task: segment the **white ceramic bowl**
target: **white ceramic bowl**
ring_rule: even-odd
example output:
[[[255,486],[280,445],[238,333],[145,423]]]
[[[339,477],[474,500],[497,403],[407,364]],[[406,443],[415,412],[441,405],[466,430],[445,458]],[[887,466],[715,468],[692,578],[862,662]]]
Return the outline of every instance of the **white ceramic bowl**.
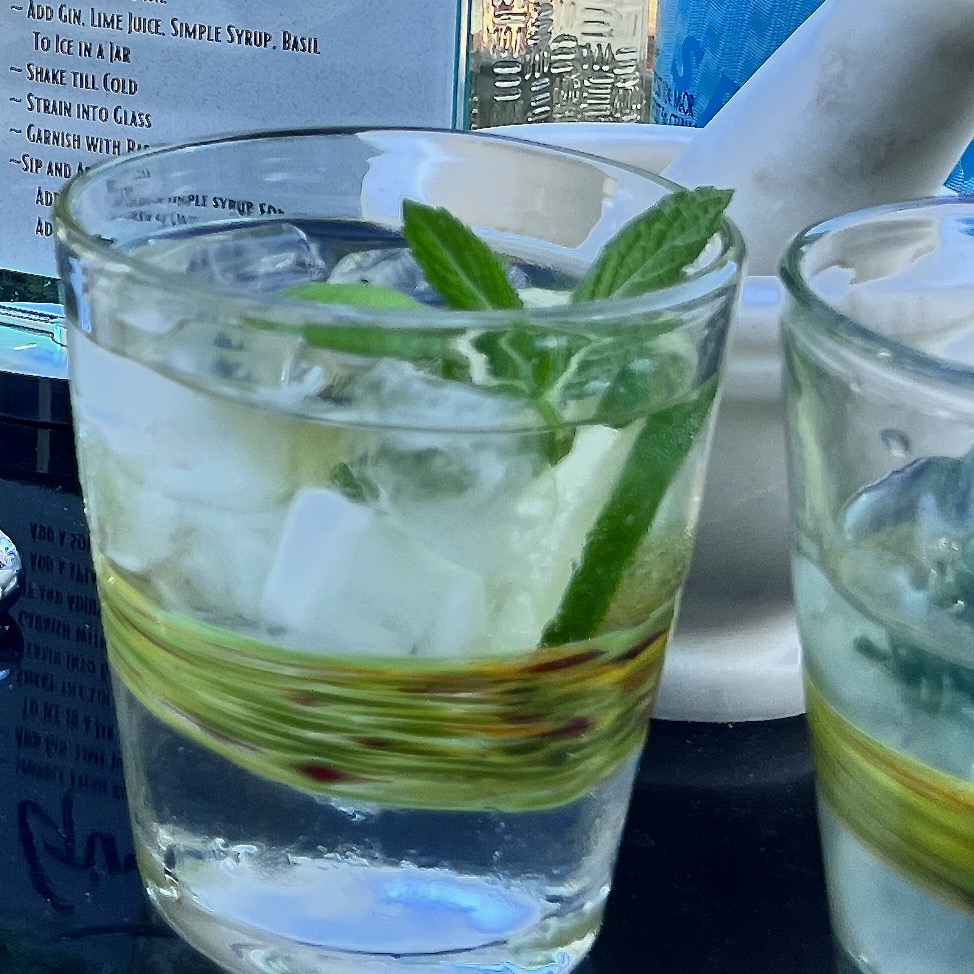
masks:
[[[779,321],[781,290],[776,277],[749,277],[745,284],[739,317],[732,330],[725,373],[725,384],[714,439],[693,566],[683,600],[677,630],[669,650],[655,716],[665,719],[730,722],[782,718],[803,712],[799,643],[791,602]],[[657,173],[681,153],[697,130],[655,125],[618,123],[549,123],[492,129],[496,133],[598,155]]]

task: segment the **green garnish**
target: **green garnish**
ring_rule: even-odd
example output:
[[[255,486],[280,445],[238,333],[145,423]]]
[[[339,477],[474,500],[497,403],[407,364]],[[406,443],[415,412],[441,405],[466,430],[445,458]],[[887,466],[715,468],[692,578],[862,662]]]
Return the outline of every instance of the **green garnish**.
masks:
[[[574,433],[559,411],[560,392],[588,359],[606,352],[605,334],[546,328],[542,345],[534,325],[517,320],[522,300],[507,278],[506,265],[471,229],[445,210],[406,200],[403,204],[403,236],[430,284],[452,309],[464,311],[512,311],[511,327],[467,335],[471,348],[486,360],[486,383],[498,391],[528,400],[551,431],[541,445],[545,460],[554,465],[570,451]],[[631,448],[620,477],[593,528],[554,619],[546,627],[542,645],[555,646],[591,638],[607,614],[622,578],[657,514],[659,506],[709,414],[716,391],[716,379],[706,382],[693,398],[650,415]],[[573,304],[608,298],[632,298],[679,282],[719,229],[733,192],[705,187],[675,192],[624,226],[605,246],[571,296]],[[321,328],[306,327],[305,340],[316,347],[432,363],[433,373],[455,381],[472,382],[470,364],[458,342],[462,337],[415,329]],[[606,414],[628,423],[658,375],[623,357],[600,402]],[[287,292],[289,296],[374,307],[417,307],[417,301],[398,295],[407,304],[397,304],[387,289],[367,285],[307,285]]]
[[[679,282],[687,268],[698,258],[706,245],[718,230],[734,191],[702,187],[672,194],[622,228],[602,250],[586,275],[573,292],[572,303],[611,297],[620,298],[638,296]]]
[[[681,466],[708,414],[716,393],[716,380],[711,379],[696,398],[650,416],[638,435],[609,499],[587,539],[582,557],[572,576],[556,615],[545,629],[541,645],[552,646],[588,639],[596,635],[628,566],[652,523],[669,486]]]
[[[402,207],[403,235],[414,257],[426,275],[428,281],[452,308],[459,310],[514,310],[523,308],[522,300],[507,278],[504,264],[474,232],[446,210],[404,199]]]
[[[311,347],[370,357],[387,357],[416,362],[424,362],[442,357],[444,349],[443,336],[418,329],[381,330],[354,326],[333,325],[326,328],[306,326],[303,331],[304,342]],[[393,289],[367,283],[343,283],[314,282],[291,287],[286,292],[287,297],[320,303],[376,309],[401,310],[422,310],[425,306],[410,296]],[[270,322],[258,322],[266,327],[274,327]]]
[[[394,289],[366,283],[336,283],[314,282],[290,288],[287,296],[322,303],[350,305],[363,307],[408,310],[422,309],[423,305],[414,298]]]

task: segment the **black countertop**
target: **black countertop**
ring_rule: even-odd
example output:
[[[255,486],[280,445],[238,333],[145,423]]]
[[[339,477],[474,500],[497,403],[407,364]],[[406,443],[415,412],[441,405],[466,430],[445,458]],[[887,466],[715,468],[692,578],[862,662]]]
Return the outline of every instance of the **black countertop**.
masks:
[[[67,429],[0,422],[0,526],[18,545],[27,571],[26,592],[13,611],[13,624],[0,641],[0,974],[217,974],[217,969],[171,935],[152,913],[135,870],[86,530]],[[603,931],[582,974],[832,974],[834,967],[814,813],[814,800],[804,720],[731,725],[655,722],[637,782]]]

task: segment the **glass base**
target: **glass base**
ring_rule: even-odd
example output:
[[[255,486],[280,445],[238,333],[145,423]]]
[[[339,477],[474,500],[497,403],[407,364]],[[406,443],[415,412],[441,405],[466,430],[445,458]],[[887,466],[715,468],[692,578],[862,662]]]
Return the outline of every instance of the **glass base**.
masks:
[[[955,974],[970,969],[971,951],[974,940],[974,915],[919,886],[874,855],[841,823],[824,802],[820,802],[819,813],[834,931],[842,959],[839,965],[840,974]]]
[[[593,944],[601,917],[602,904],[545,922],[538,916],[537,903],[523,891],[496,885],[477,877],[451,875],[447,871],[307,862],[289,870],[288,887],[271,890],[272,879],[254,872],[247,881],[235,876],[230,885],[220,866],[213,866],[211,887],[185,895],[150,887],[150,896],[165,920],[191,945],[217,963],[238,974],[390,974],[406,970],[418,974],[566,974],[578,965]],[[315,915],[319,909],[329,915],[327,921]]]
[[[352,804],[272,782],[195,743],[156,719],[117,678],[115,694],[138,865],[148,895],[164,919],[194,948],[234,974],[479,974],[566,974],[579,964],[594,942],[602,918],[636,764],[634,756],[579,798],[561,806],[523,811],[488,809],[463,811]]]

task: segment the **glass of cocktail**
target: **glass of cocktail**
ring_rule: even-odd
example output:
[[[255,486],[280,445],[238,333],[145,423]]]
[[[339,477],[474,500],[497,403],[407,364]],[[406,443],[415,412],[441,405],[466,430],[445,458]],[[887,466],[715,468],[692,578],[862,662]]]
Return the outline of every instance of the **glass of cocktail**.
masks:
[[[693,252],[667,253],[650,292],[581,292],[602,244],[638,213],[676,198],[662,181],[604,161],[491,136],[421,131],[323,131],[236,136],[117,159],[80,176],[60,197],[56,214],[59,266],[64,285],[78,451],[112,668],[132,822],[144,884],[162,915],[197,948],[235,972],[567,971],[585,954],[597,931],[667,640],[690,555],[727,328],[739,286],[742,254],[739,236],[718,215]],[[452,222],[456,216],[503,258],[487,283],[477,277],[487,259]],[[694,231],[677,212],[670,237],[683,249]],[[633,236],[619,268],[643,247]]]
[[[784,321],[790,474],[795,540],[793,571],[804,662],[807,707],[816,767],[821,827],[833,920],[845,970],[867,974],[950,974],[970,968],[974,951],[974,204],[943,198],[866,211],[837,218],[806,232],[792,245],[781,268],[789,299]]]

